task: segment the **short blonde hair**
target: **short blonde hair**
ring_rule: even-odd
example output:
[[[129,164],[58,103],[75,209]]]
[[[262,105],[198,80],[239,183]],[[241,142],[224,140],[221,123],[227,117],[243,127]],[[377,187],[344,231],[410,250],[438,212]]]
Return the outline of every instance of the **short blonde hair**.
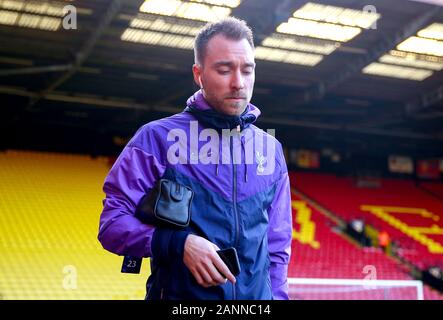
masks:
[[[252,31],[245,21],[234,17],[227,17],[217,22],[211,23],[206,24],[197,35],[194,42],[194,55],[195,63],[202,65],[205,57],[207,44],[213,37],[219,34],[223,35],[227,38],[233,40],[239,40],[246,39],[253,49],[254,48],[253,35]]]

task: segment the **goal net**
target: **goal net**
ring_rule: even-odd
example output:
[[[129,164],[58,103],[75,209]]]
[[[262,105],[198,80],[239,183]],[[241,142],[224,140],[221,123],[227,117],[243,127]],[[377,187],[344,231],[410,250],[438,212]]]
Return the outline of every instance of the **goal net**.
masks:
[[[291,300],[423,300],[423,285],[421,281],[411,280],[371,280],[349,279],[326,279],[304,278],[288,278],[289,288],[289,296]]]

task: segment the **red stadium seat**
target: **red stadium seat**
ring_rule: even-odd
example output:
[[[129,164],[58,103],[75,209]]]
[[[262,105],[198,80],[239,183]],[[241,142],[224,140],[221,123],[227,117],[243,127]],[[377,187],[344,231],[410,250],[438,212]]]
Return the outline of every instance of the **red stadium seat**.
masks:
[[[420,242],[401,231],[411,227],[430,227],[433,223],[441,227],[443,219],[434,218],[443,214],[443,203],[430,196],[419,189],[411,181],[383,180],[381,188],[377,189],[362,189],[355,187],[351,178],[338,178],[332,175],[307,173],[291,173],[291,186],[342,219],[348,221],[354,218],[363,218],[365,222],[371,224],[375,227],[387,231],[393,240],[397,241],[401,249],[399,253],[405,258],[422,268],[430,264],[442,263],[443,255],[429,252],[429,241],[443,243],[443,235],[429,235],[429,239]],[[311,211],[310,220],[315,226],[314,240],[321,244],[317,250],[310,244],[304,244],[297,240],[293,240],[293,252],[289,277],[362,279],[366,276],[363,272],[365,266],[375,266],[377,279],[406,280],[412,280],[406,268],[380,250],[362,248],[357,245],[353,244],[342,236],[333,232],[330,226],[334,222],[309,204],[308,206]],[[423,208],[433,213],[432,219],[418,214],[398,213],[392,212],[388,222],[368,211],[362,210],[362,205],[367,205],[412,208]],[[425,298],[441,298],[438,293],[426,288],[425,293]],[[294,207],[294,229],[296,233],[300,230],[301,226],[297,221],[298,210]],[[397,228],[389,223],[398,223],[397,219],[408,225]],[[301,200],[293,193],[293,201]]]

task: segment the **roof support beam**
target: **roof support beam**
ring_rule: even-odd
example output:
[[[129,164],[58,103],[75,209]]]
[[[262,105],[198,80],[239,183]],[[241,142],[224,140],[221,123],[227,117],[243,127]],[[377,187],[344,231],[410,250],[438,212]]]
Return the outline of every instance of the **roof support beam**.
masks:
[[[86,41],[81,48],[77,53],[70,69],[50,84],[47,88],[40,92],[38,96],[30,101],[28,107],[31,108],[43,98],[49,94],[64,83],[73,76],[86,60],[91,53],[94,47],[104,32],[118,13],[122,5],[122,0],[112,0],[99,22],[97,27],[95,30]]]
[[[278,25],[287,20],[297,8],[303,5],[307,0],[298,1],[288,0],[278,0],[274,1],[264,0],[243,0],[241,5],[233,10],[232,15],[242,19],[248,22],[248,24],[254,32],[254,41],[256,45],[260,44],[265,38],[273,33]]]
[[[364,56],[360,56],[353,62],[349,62],[342,72],[339,72],[330,78],[316,85],[315,87],[305,91],[302,96],[301,103],[307,103],[316,100],[322,99],[327,92],[335,88],[362,70],[366,66],[373,62],[388,51],[393,49],[399,43],[411,36],[431,22],[434,17],[441,12],[441,7],[436,7],[423,14],[404,27],[401,31],[390,37],[384,38],[368,52],[368,54]]]
[[[400,124],[408,120],[430,119],[434,117],[441,117],[441,113],[436,112],[434,113],[419,114],[423,111],[431,107],[441,101],[443,101],[443,85],[441,85],[433,90],[422,95],[418,98],[405,104],[401,110],[387,114],[386,113],[379,117],[372,120],[360,123],[354,127],[366,128],[373,127],[373,128],[378,127],[378,128],[390,125]]]
[[[10,69],[0,70],[0,77],[14,76],[19,75],[24,75],[37,74],[54,72],[67,71],[72,69],[73,65],[71,64],[66,64],[64,65],[57,65],[38,67],[21,68],[17,69]]]
[[[426,140],[438,142],[443,142],[443,137],[438,137],[430,135],[403,131],[395,131],[379,129],[350,127],[344,127],[340,125],[300,120],[292,120],[284,118],[260,117],[260,122],[264,123],[273,124],[280,126],[289,126],[316,129],[349,132],[380,136],[390,137],[405,138],[417,140]],[[183,110],[181,108],[166,106],[150,106],[126,100],[118,100],[114,98],[100,97],[101,96],[94,97],[77,95],[74,93],[64,93],[52,92],[43,98],[47,100],[99,106],[141,110],[149,112],[162,112],[174,114]],[[0,93],[34,98],[39,94],[29,91],[23,88],[19,88],[0,86]]]
[[[423,110],[428,108],[436,104],[441,101],[443,101],[443,84],[441,85],[435,89],[420,96],[416,101],[412,101],[406,104],[405,108],[408,115],[412,115]]]

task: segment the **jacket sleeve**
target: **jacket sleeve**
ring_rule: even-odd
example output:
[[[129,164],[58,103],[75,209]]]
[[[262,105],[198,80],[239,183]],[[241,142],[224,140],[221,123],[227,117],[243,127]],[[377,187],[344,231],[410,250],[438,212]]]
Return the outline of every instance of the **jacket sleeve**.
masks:
[[[277,183],[275,195],[268,211],[269,219],[268,240],[268,244],[271,263],[270,268],[270,272],[273,296],[274,299],[289,299],[288,290],[287,271],[291,253],[292,231],[292,221],[291,198],[289,179],[288,172],[284,163],[284,169]]]
[[[142,196],[148,192],[153,187],[155,182],[162,176],[165,170],[165,166],[161,165],[155,156],[133,145],[128,145],[124,149],[114,164],[105,180],[103,188],[106,197],[103,201],[103,210],[101,214],[98,238],[104,248],[109,251],[119,255],[129,255],[137,257],[148,257],[152,256],[151,244],[155,227],[141,222],[134,215],[136,207]]]

